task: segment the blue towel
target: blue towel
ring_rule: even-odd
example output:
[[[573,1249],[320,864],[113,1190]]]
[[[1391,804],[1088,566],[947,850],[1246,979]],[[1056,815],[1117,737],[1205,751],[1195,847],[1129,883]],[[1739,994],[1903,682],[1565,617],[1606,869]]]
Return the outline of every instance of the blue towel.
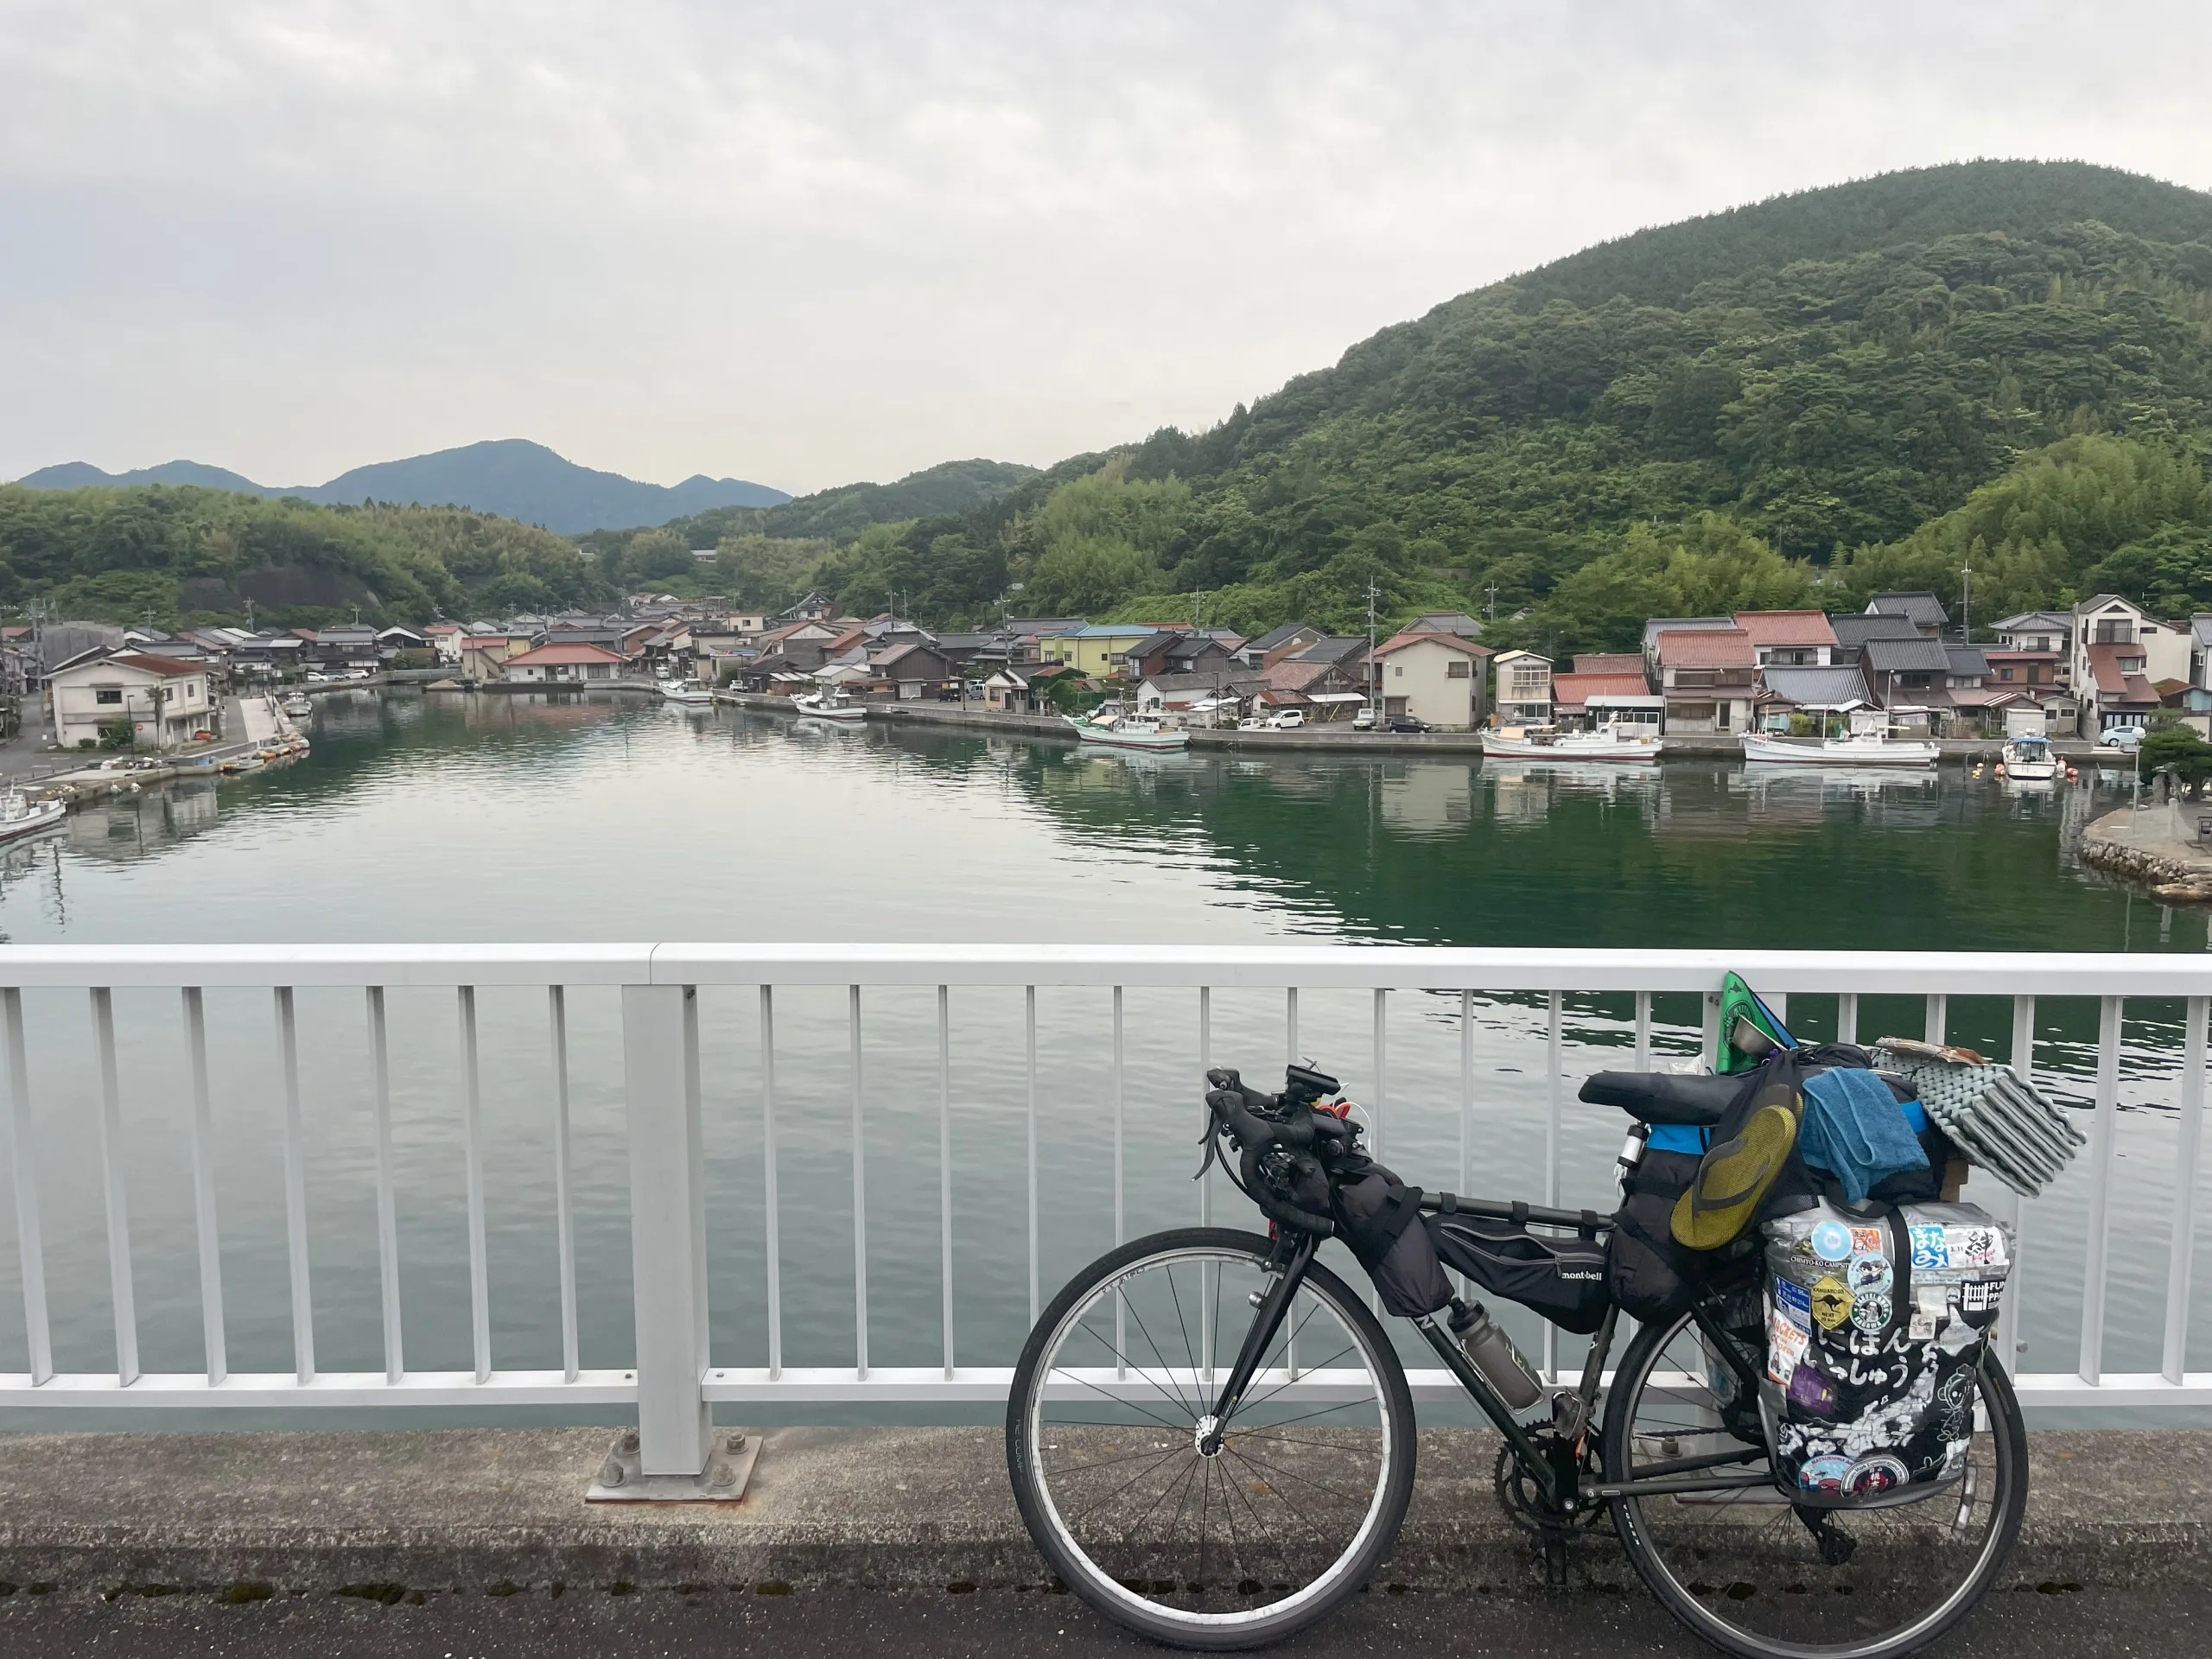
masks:
[[[1804,1085],[1805,1106],[1797,1143],[1807,1165],[1826,1170],[1837,1179],[1850,1204],[1863,1204],[1871,1188],[1890,1173],[1928,1166],[1927,1158],[1887,1084],[1871,1071],[1838,1066],[1809,1077]]]

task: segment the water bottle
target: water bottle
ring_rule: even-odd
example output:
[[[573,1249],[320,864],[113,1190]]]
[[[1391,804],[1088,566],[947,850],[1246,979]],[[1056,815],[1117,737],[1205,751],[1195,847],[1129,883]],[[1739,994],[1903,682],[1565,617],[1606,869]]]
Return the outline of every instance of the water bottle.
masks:
[[[1471,1363],[1514,1412],[1524,1411],[1535,1403],[1541,1394],[1541,1383],[1502,1328],[1491,1320],[1481,1303],[1464,1304],[1453,1299],[1449,1327]]]

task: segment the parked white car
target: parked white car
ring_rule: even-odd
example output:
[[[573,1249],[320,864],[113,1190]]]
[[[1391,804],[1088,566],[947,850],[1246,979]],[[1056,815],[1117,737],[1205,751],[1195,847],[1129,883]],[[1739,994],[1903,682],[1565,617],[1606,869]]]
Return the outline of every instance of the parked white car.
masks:
[[[1284,730],[1301,728],[1306,722],[1302,710],[1294,709],[1278,711],[1268,716],[1267,724],[1269,729]]]
[[[1353,729],[1359,731],[1369,731],[1374,728],[1376,718],[1373,707],[1370,705],[1363,707],[1356,712],[1352,722]]]
[[[2138,726],[2120,726],[2109,728],[2102,734],[2099,740],[2101,746],[2119,749],[2133,749],[2139,747],[2144,737],[2144,728]]]

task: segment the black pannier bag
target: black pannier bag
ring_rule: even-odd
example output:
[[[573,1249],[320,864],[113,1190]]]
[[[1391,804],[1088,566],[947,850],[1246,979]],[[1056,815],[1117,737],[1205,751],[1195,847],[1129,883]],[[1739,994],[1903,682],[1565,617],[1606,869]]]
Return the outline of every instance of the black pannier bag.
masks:
[[[1607,1249],[1596,1236],[1604,1221],[1594,1212],[1584,1211],[1581,1227],[1570,1235],[1533,1231],[1527,1221],[1526,1205],[1516,1205],[1513,1220],[1488,1219],[1455,1211],[1447,1195],[1445,1212],[1424,1217],[1438,1257],[1493,1294],[1530,1308],[1566,1331],[1586,1335],[1597,1330],[1611,1300],[1607,1285]]]
[[[1384,1311],[1400,1317],[1417,1317],[1433,1313],[1448,1304],[1452,1294],[1427,1229],[1419,1224],[1421,1189],[1405,1185],[1391,1171],[1356,1154],[1338,1163],[1335,1186],[1338,1230],[1375,1284]]]

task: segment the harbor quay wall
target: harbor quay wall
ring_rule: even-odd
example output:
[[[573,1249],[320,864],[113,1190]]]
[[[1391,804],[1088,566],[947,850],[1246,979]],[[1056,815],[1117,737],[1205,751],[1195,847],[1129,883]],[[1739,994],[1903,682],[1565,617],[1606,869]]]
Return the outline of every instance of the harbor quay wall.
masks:
[[[1339,751],[1367,753],[1480,754],[1481,733],[1439,731],[1422,734],[1392,734],[1355,731],[1348,722],[1331,722],[1290,731],[1191,730],[1191,747],[1289,753]],[[1058,716],[1012,715],[941,702],[868,703],[868,720],[941,725],[990,733],[1043,736],[1074,741],[1075,734]],[[1662,758],[1742,760],[1740,743],[1732,735],[1671,735],[1662,739]],[[2133,756],[2084,743],[2057,743],[2053,749],[2075,766],[2127,767]],[[2001,739],[1944,741],[1940,746],[1946,761],[1994,763],[2001,758]],[[717,694],[721,703],[756,711],[796,715],[798,712],[786,696],[723,691]]]
[[[2196,833],[2200,818],[2212,818],[2212,801],[2152,804],[2120,808],[2090,823],[2084,830],[2079,854],[2084,864],[2117,879],[2148,887],[2156,897],[2169,903],[2212,903],[2212,845],[2198,841]]]
[[[1002,1431],[987,1427],[779,1428],[762,1431],[760,1454],[742,1501],[727,1504],[585,1503],[582,1495],[614,1432],[605,1428],[202,1433],[47,1433],[8,1435],[0,1465],[0,1582],[41,1594],[205,1594],[235,1600],[336,1593],[390,1602],[451,1594],[718,1589],[772,1594],[797,1589],[1047,1588],[1052,1576],[1023,1529],[1007,1482]],[[2031,1431],[2030,1501],[2021,1536],[1997,1589],[2199,1580],[2212,1563],[2212,1430]],[[1538,1593],[1543,1582],[1540,1556],[1499,1508],[1491,1488],[1497,1437],[1484,1429],[1422,1429],[1414,1498],[1386,1576],[1411,1588]],[[1572,1567],[1578,1585],[1617,1585],[1630,1573],[1609,1529],[1577,1541]]]

